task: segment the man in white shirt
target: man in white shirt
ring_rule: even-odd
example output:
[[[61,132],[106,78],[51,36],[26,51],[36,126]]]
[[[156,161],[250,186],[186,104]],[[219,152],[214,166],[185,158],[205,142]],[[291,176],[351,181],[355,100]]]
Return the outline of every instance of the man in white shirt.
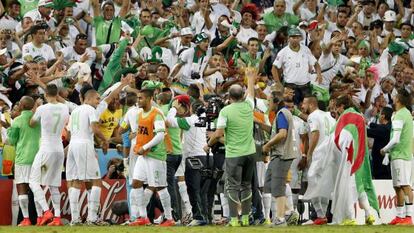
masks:
[[[226,48],[229,44],[235,37],[237,35],[237,31],[230,36],[221,44],[216,47],[209,47],[210,40],[207,34],[201,33],[197,35],[195,41],[197,45],[193,48],[190,48],[181,53],[178,60],[178,64],[173,69],[170,76],[174,78],[182,68],[182,74],[180,79],[180,83],[186,86],[197,83],[197,82],[202,83],[203,81],[203,74],[208,62],[210,57],[217,52],[219,52]]]
[[[59,226],[63,225],[60,218],[60,209],[61,196],[58,188],[61,186],[61,176],[64,159],[64,151],[61,137],[63,128],[69,117],[69,110],[65,104],[60,103],[57,101],[58,93],[58,86],[51,84],[46,87],[46,94],[45,96],[48,103],[37,108],[35,113],[30,121],[30,126],[33,127],[39,123],[41,127],[41,136],[40,147],[33,162],[29,181],[31,190],[33,191],[35,201],[39,204],[44,212],[40,225],[43,225],[49,222],[53,218],[53,214],[49,209],[49,205],[47,204],[45,194],[41,186],[49,186],[54,212],[54,220],[48,225],[53,226]]]
[[[19,23],[21,19],[20,16],[20,7],[21,3],[16,0],[9,2],[7,11],[1,12],[0,19],[0,24],[2,29],[7,29],[14,30]],[[1,2],[0,5],[2,4]]]
[[[389,10],[385,12],[383,19],[384,24],[384,28],[382,32],[381,37],[384,37],[391,33],[393,33],[395,37],[400,37],[401,35],[401,31],[395,28],[394,27],[397,19],[396,14],[393,10]]]
[[[62,50],[63,56],[65,61],[70,63],[73,62],[80,61],[82,57],[82,59],[86,59],[85,63],[86,62],[90,67],[96,58],[96,52],[89,48],[88,47],[88,36],[84,34],[78,34],[76,37],[74,46],[67,47]]]
[[[81,182],[92,181],[92,187],[90,195],[88,199],[88,216],[87,220],[89,225],[100,225],[98,218],[98,211],[100,202],[101,184],[101,179],[99,165],[94,148],[94,136],[101,140],[102,144],[102,148],[105,154],[108,147],[108,142],[102,133],[99,129],[99,120],[96,108],[100,103],[100,95],[93,89],[86,92],[84,96],[84,103],[73,111],[69,119],[68,130],[70,134],[70,141],[67,158],[66,171],[66,176],[69,188],[69,200],[71,209],[72,225],[80,223],[79,201],[78,203],[80,191]]]
[[[331,117],[328,113],[319,110],[318,106],[318,102],[316,97],[311,96],[305,98],[303,102],[302,107],[309,115],[307,120],[309,125],[310,130],[309,137],[309,147],[307,155],[307,163],[312,165],[312,159],[318,160],[325,155],[320,151],[318,151],[318,146],[321,145],[324,140],[329,137],[331,129],[335,124],[335,119]],[[317,214],[317,218],[313,222],[314,225],[322,225],[327,224],[326,212],[329,200],[325,198],[315,198],[311,200]],[[313,184],[312,183],[312,177],[308,177],[309,185]]]
[[[33,60],[34,57],[39,56],[45,58],[47,62],[56,58],[53,49],[48,45],[45,42],[46,29],[45,29],[44,25],[35,25],[32,29],[32,37],[33,37],[32,41],[22,46],[22,53],[23,62],[25,63],[29,61]]]
[[[277,82],[281,82],[280,74],[283,74],[283,81],[286,87],[292,88],[295,92],[294,101],[295,105],[301,103],[304,97],[310,95],[311,92],[310,87],[310,78],[311,80],[310,71],[312,67],[316,71],[318,83],[322,81],[322,76],[320,67],[316,59],[308,48],[300,44],[302,38],[302,34],[300,30],[296,28],[291,28],[288,33],[289,37],[289,45],[282,49],[278,54],[273,64],[272,71],[273,78]]]
[[[51,16],[53,4],[53,0],[39,0],[38,4],[38,8],[28,12],[23,16],[26,17],[30,17],[34,22],[38,21],[42,21],[46,22],[49,27],[53,29],[55,29],[55,25],[53,20]]]

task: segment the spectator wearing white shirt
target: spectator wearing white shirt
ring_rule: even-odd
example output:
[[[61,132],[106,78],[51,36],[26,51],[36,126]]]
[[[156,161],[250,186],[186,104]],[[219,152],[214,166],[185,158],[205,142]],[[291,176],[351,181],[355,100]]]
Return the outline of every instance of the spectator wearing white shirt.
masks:
[[[363,5],[363,10],[358,13],[357,18],[358,22],[360,22],[363,26],[364,27],[369,27],[370,23],[375,20],[380,19],[377,13],[375,13],[375,4],[376,4],[374,0],[368,0],[363,2],[364,6]]]
[[[19,23],[21,19],[20,16],[20,6],[21,4],[16,0],[14,0],[9,2],[7,12],[6,11],[3,6],[3,4],[1,1],[0,5],[0,24],[2,29],[9,29],[14,30],[15,28]]]
[[[391,33],[393,33],[395,37],[400,37],[401,35],[401,31],[395,28],[394,29],[395,24],[397,21],[397,16],[395,12],[391,10],[389,10],[385,12],[383,20],[384,24],[384,28],[382,33],[381,36],[384,37]],[[400,16],[399,18],[401,18]]]
[[[289,30],[288,34],[289,36],[289,44],[279,52],[273,64],[272,71],[273,78],[277,82],[281,82],[280,74],[283,74],[283,79],[285,86],[294,90],[295,92],[294,100],[295,104],[299,104],[305,96],[309,96],[311,94],[310,85],[311,77],[310,72],[311,68],[314,68],[317,74],[317,78],[318,82],[321,82],[322,76],[320,67],[316,59],[308,48],[300,44],[302,38],[302,34],[300,30],[295,28]]]
[[[50,46],[45,43],[46,32],[45,25],[36,25],[32,27],[31,36],[32,34],[32,41],[28,43],[23,45],[22,51],[23,55],[22,53],[23,62],[31,61],[34,57],[39,56],[43,57],[47,61],[49,61],[55,59],[55,55],[53,50]]]
[[[39,0],[38,4],[38,8],[28,12],[23,16],[26,17],[30,17],[34,22],[38,21],[42,21],[46,22],[49,27],[53,29],[55,28],[55,26],[52,18],[51,17],[53,2],[50,0]]]
[[[293,10],[296,15],[300,16],[300,19],[304,21],[309,21],[316,18],[316,17],[318,13],[317,4],[316,0],[300,0],[296,2],[297,3],[293,6]]]
[[[247,48],[247,44],[249,39],[253,37],[256,38],[258,37],[258,34],[254,28],[255,28],[255,21],[257,20],[258,16],[258,11],[257,7],[253,4],[245,4],[242,9],[241,11],[242,19],[240,26],[240,30],[237,36],[237,41],[242,44],[245,48]]]
[[[217,22],[218,16],[213,13],[212,9],[209,4],[209,0],[200,0],[199,3],[199,11],[198,11],[194,14],[192,19],[191,21],[191,25],[194,29],[196,34],[203,32],[207,33],[210,37],[214,37],[215,30],[216,26],[215,27],[214,23],[217,24]]]
[[[90,67],[96,58],[96,53],[92,49],[88,48],[88,36],[84,34],[78,34],[75,39],[74,46],[67,47],[62,50],[63,56],[64,56],[64,60],[69,63],[84,60]]]

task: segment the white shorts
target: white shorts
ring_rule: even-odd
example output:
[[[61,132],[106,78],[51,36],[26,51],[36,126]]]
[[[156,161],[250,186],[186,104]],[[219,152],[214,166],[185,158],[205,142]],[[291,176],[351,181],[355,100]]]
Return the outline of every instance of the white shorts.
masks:
[[[145,156],[138,156],[138,158],[135,165],[133,177],[134,180],[138,180],[148,184],[148,186],[153,187],[167,187],[167,181],[166,177],[167,169],[166,161],[162,161]]]
[[[15,165],[14,172],[14,180],[15,184],[24,184],[24,183],[28,184],[29,182],[31,170],[31,165]]]
[[[77,180],[85,181],[86,180],[92,180],[101,179],[101,177],[99,165],[96,152],[95,151],[93,143],[87,142],[75,142],[69,144],[66,166],[66,178],[68,181]]]
[[[29,182],[34,184],[47,185],[57,187],[61,187],[61,178],[63,169],[64,157],[64,152],[47,152],[39,150],[35,157],[31,170]]]
[[[138,156],[134,154],[134,148],[136,144],[136,140],[131,140],[131,144],[130,151],[128,157],[129,168],[128,173],[128,180],[130,185],[132,185],[132,183],[134,171],[135,166]]]
[[[183,155],[182,158],[181,162],[178,168],[177,169],[176,174],[175,172],[175,177],[183,177],[185,175],[186,159],[187,157]]]
[[[257,175],[258,181],[258,187],[260,188],[264,187],[265,179],[266,170],[267,170],[268,163],[264,163],[263,161],[258,161],[260,162],[256,162]]]
[[[400,159],[396,159],[396,160],[391,161],[391,172],[393,184],[394,187],[405,186],[409,185],[410,187],[411,185],[411,179],[412,161],[408,161]]]

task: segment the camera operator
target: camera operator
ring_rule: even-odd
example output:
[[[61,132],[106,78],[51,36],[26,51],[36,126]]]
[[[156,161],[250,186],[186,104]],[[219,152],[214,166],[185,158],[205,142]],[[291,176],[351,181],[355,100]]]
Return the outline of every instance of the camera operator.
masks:
[[[256,151],[255,142],[253,138],[253,123],[254,119],[253,115],[254,105],[254,87],[258,72],[256,68],[248,67],[245,72],[248,79],[247,96],[244,100],[244,92],[242,87],[236,84],[231,86],[229,90],[230,104],[222,109],[219,114],[216,132],[210,139],[205,149],[208,151],[209,147],[213,145],[224,135],[225,137],[225,154],[226,192],[228,199],[231,219],[229,225],[232,226],[240,226],[238,215],[239,204],[241,207],[242,217],[241,221],[243,226],[249,226],[249,215],[251,208],[252,193],[251,184],[254,172],[254,167],[256,164],[255,155]]]
[[[203,102],[194,102],[190,107],[190,97],[187,95],[179,95],[174,100],[167,116],[167,121],[170,127],[180,127],[183,131],[183,159],[186,159],[185,176],[193,214],[193,221],[188,224],[190,226],[199,226],[206,225],[211,218],[212,214],[211,213],[214,199],[214,195],[216,182],[212,182],[212,177],[202,173],[205,168],[211,168],[213,165],[213,157],[207,157],[207,153],[202,149],[207,142],[207,126],[198,124],[203,121],[202,117],[198,115],[196,110],[203,107]]]
[[[119,158],[113,158],[111,159],[110,159],[107,165],[107,169],[108,171],[102,179],[108,178],[111,179],[126,179],[126,178],[123,173],[125,168],[123,162],[123,160]]]

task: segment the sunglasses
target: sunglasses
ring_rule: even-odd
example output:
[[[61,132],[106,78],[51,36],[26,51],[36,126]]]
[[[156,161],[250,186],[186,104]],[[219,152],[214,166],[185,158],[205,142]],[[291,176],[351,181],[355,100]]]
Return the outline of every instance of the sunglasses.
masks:
[[[84,34],[79,34],[76,36],[76,40],[83,39],[84,40],[88,39],[88,36]]]

